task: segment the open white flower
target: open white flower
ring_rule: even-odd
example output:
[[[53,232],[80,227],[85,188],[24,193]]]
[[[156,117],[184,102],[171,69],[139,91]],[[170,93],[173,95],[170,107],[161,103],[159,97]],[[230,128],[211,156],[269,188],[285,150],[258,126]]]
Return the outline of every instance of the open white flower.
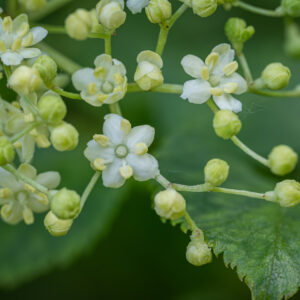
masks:
[[[39,56],[42,52],[37,48],[32,48],[30,47],[38,43],[42,40],[47,36],[47,30],[41,27],[35,27],[30,29],[28,22],[28,18],[26,14],[21,14],[13,20],[10,16],[4,18],[0,18],[0,57],[2,62],[6,65],[19,65],[23,59],[27,59]]]
[[[45,194],[41,193],[31,186],[18,179],[4,169],[0,167],[0,205],[2,205],[1,212],[2,219],[9,224],[16,224],[23,220],[28,225],[34,223],[34,217],[33,212],[40,213],[47,211],[49,208],[49,200]],[[56,188],[60,182],[60,175],[56,172],[46,172],[38,175],[35,168],[28,164],[23,164],[18,168],[18,172],[26,176],[47,188],[51,190]]]
[[[223,110],[227,109],[235,112],[239,112],[242,110],[242,106],[241,102],[234,98],[231,94],[235,94],[239,95],[247,91],[247,84],[244,78],[237,73],[238,64],[234,59],[235,52],[231,48],[229,44],[220,44],[214,48],[204,62],[199,57],[192,55],[188,55],[183,58],[181,62],[185,72],[196,79],[185,82],[181,97],[192,103],[201,104],[207,101],[211,96],[219,108]]]
[[[121,100],[125,96],[127,89],[127,79],[125,66],[119,61],[110,57],[112,56],[105,54],[97,56],[94,62],[96,69],[88,68],[82,69],[74,73],[72,77],[73,84],[77,90],[81,91],[81,97],[88,103],[94,106],[101,106],[104,104],[111,104]]]
[[[157,160],[148,153],[148,148],[153,142],[155,131],[151,126],[145,125],[132,128],[129,121],[116,114],[110,114],[105,116],[105,121],[103,127],[103,135],[95,135],[93,140],[89,142],[84,154],[90,160],[93,167],[97,170],[102,172],[103,184],[107,187],[117,188],[122,186],[132,175],[136,181],[145,181],[155,177],[159,173]]]
[[[144,8],[149,4],[150,0],[127,0],[127,6],[128,8],[133,14],[140,13],[142,10]]]

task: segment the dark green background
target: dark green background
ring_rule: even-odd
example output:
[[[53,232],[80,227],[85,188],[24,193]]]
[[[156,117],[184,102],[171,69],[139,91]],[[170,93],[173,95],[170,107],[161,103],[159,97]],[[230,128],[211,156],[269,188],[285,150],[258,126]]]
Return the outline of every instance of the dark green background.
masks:
[[[162,224],[151,208],[151,198],[153,194],[153,185],[134,184],[127,188],[134,189],[134,193],[124,193],[124,204],[109,233],[105,238],[95,244],[93,239],[90,243],[91,249],[84,256],[76,258],[73,263],[63,267],[56,267],[50,272],[46,272],[37,278],[28,278],[27,282],[13,290],[0,290],[0,299],[85,299],[167,299],[190,300],[196,299],[225,300],[233,300],[250,299],[250,293],[246,285],[240,281],[234,271],[225,267],[221,257],[215,258],[212,264],[199,268],[187,264],[185,260],[185,249],[189,238],[177,228]],[[215,15],[206,19],[195,16],[190,10],[178,21],[170,34],[169,39],[164,55],[164,73],[166,82],[183,83],[187,78],[180,65],[181,58],[189,52],[204,58],[215,45],[227,41],[223,31],[224,24],[229,16],[240,16],[245,18],[249,24],[254,25],[257,32],[254,38],[246,46],[245,52],[256,77],[267,63],[278,61],[288,64],[292,69],[294,77],[291,85],[296,84],[299,77],[299,63],[286,58],[283,49],[284,33],[282,20],[262,17],[246,13],[238,9],[226,13],[221,6]],[[107,113],[107,108],[95,109],[83,103],[78,103],[67,100],[69,110],[68,119],[78,127],[81,133],[81,147],[76,153],[55,153],[50,150],[39,152],[35,163],[41,170],[58,169],[63,171],[64,182],[81,192],[92,173],[85,158],[80,156],[80,152],[93,133],[101,128],[103,114]],[[283,128],[284,117],[293,118],[297,127],[299,120],[299,110],[295,100],[285,100],[290,110],[283,117],[278,110],[283,100],[266,99],[252,95],[244,97],[244,111],[241,116],[244,127],[242,135],[247,143],[265,155],[269,151],[268,135],[278,135],[278,142],[290,143],[288,131]],[[157,94],[129,94],[121,103],[124,115],[135,124],[151,124],[157,128],[157,140],[154,145],[153,150],[162,150],[167,135],[173,130],[172,122],[181,122],[178,108],[188,114],[192,108],[177,97]],[[113,40],[113,56],[124,62],[127,68],[130,83],[136,66],[135,59],[137,54],[142,50],[155,48],[159,27],[149,23],[143,14],[133,16],[129,13],[126,24],[119,29]],[[76,42],[65,36],[49,35],[47,42],[69,56],[81,65],[91,66],[95,57],[103,52],[103,42],[99,40]],[[98,1],[76,1],[47,18],[42,22],[62,25],[65,17],[77,7],[85,7],[92,8]],[[276,0],[248,1],[254,4],[272,8],[280,3]],[[87,204],[94,201],[110,201],[109,197],[99,199],[96,190]],[[266,144],[257,143],[254,132],[266,138]],[[16,251],[22,252],[22,243],[27,243],[24,239],[15,243]],[[204,161],[212,157],[205,152],[205,139],[203,139],[203,149]],[[222,143],[216,138],[216,147],[222,147]],[[272,106],[277,109],[277,115],[272,115]],[[203,123],[210,131],[211,123]],[[232,145],[233,156],[238,152]],[[256,118],[263,122],[257,124]],[[175,7],[178,1],[172,1]],[[173,107],[178,110],[173,114]],[[300,295],[293,298],[300,299]]]

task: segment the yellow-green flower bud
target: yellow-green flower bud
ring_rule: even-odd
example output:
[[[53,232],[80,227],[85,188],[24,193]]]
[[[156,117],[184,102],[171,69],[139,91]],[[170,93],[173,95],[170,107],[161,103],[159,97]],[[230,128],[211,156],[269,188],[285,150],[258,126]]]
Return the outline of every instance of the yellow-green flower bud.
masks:
[[[84,40],[88,38],[88,36],[92,29],[93,23],[93,19],[91,15],[88,10],[82,9],[77,9],[76,11],[68,16],[65,22],[65,27],[68,34],[68,35],[74,39],[79,40]]]
[[[51,201],[51,211],[60,219],[64,220],[73,219],[77,217],[80,211],[80,196],[74,191],[63,188],[55,194]]]
[[[156,53],[149,50],[147,50],[140,53],[137,58],[138,66],[134,76],[134,79],[140,88],[146,91],[150,90],[161,85],[164,80],[161,69],[163,66],[163,62],[160,56]]]
[[[219,110],[215,115],[213,121],[213,125],[216,135],[224,139],[229,139],[231,138],[240,132],[242,125],[242,124],[238,116],[238,115],[231,111],[227,110]]]
[[[280,145],[275,147],[274,147],[268,157],[269,165],[272,172],[277,175],[282,176],[286,175],[293,171],[298,161],[298,155],[293,149],[286,145]]]
[[[172,14],[172,7],[171,3],[167,0],[150,0],[150,4],[146,7],[145,11],[148,18],[150,22],[155,23],[161,23],[170,18]]]
[[[185,200],[180,193],[179,193],[173,189],[167,189],[167,190],[160,192],[156,195],[154,200],[155,206],[155,210],[158,215],[164,218],[174,220],[179,218],[183,216],[185,212],[186,207],[186,203]]]
[[[203,233],[200,231],[194,231],[191,237],[191,242],[188,244],[186,254],[186,258],[189,263],[195,266],[201,266],[211,262],[212,260],[212,254],[211,250],[208,246],[204,239]]]
[[[269,89],[273,90],[277,90],[285,88],[288,85],[291,75],[290,69],[280,63],[271,63],[266,67],[262,73],[261,78],[263,82]]]
[[[43,83],[38,71],[36,69],[25,66],[21,66],[16,69],[15,70],[10,77],[8,83],[11,88],[18,93],[22,95],[28,95],[32,93],[36,92],[42,87]]]
[[[114,30],[120,27],[125,22],[126,18],[126,14],[124,10],[124,2],[117,0],[102,0],[97,4],[96,9],[96,15],[100,24],[101,24],[106,28],[110,30]]]
[[[56,215],[51,211],[49,211],[44,220],[44,225],[45,227],[52,236],[58,237],[66,235],[70,229],[73,223],[73,219],[70,219],[62,220],[56,217]]]
[[[217,0],[191,0],[191,4],[192,6],[193,12],[201,17],[206,17],[210,16],[216,11],[218,4],[217,5]]]
[[[24,8],[25,11],[30,12],[36,12],[43,8],[46,4],[47,1],[45,0],[19,0],[20,5]]]
[[[282,0],[282,8],[285,14],[286,14],[292,17],[299,17],[300,15],[300,1],[298,0]]]
[[[274,192],[275,199],[273,199],[273,201],[278,203],[282,206],[285,207],[289,207],[294,206],[300,203],[300,183],[294,180],[284,180],[283,182],[277,183]]]
[[[15,153],[13,145],[12,145],[6,137],[2,136],[0,138],[0,166],[3,166],[13,161],[15,157]]]
[[[46,92],[40,99],[37,106],[41,117],[46,121],[52,124],[59,124],[65,117],[67,112],[67,108],[64,102],[61,97],[57,94],[52,92]]]
[[[78,132],[75,127],[70,124],[66,123],[62,123],[62,124],[57,126],[52,129],[51,134],[51,141],[55,149],[59,151],[70,151],[76,148],[78,144],[79,135]]]
[[[219,159],[211,159],[206,165],[204,169],[205,177],[205,182],[210,184],[214,186],[218,186],[225,182],[227,180],[229,173],[229,166],[227,162]]]
[[[47,86],[51,84],[55,78],[57,74],[57,65],[55,61],[50,57],[47,55],[40,55],[42,56],[38,57],[36,61],[34,62],[33,67],[34,68],[39,72],[40,76],[44,82]]]

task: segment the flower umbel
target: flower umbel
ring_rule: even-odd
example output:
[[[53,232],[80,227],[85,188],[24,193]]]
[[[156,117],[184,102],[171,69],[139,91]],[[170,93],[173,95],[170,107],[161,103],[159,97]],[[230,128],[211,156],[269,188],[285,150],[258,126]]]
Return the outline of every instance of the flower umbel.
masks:
[[[237,73],[238,64],[234,59],[235,52],[231,48],[229,44],[220,44],[214,48],[204,62],[199,58],[193,55],[187,55],[182,59],[181,63],[186,73],[195,78],[196,79],[185,82],[182,95],[180,96],[184,99],[188,99],[189,102],[197,104],[201,104],[207,101],[211,97],[220,109],[224,110],[227,109],[235,112],[239,112],[242,110],[242,106],[241,102],[234,98],[232,94],[240,95],[247,91],[247,84],[244,78]]]
[[[94,139],[89,142],[84,154],[90,161],[94,169],[102,172],[103,184],[108,187],[117,188],[122,186],[132,175],[136,181],[145,181],[155,177],[159,173],[157,160],[148,153],[148,148],[153,142],[155,132],[154,128],[147,125],[139,126],[132,128],[129,121],[116,114],[110,114],[105,116],[105,121],[103,127],[103,135],[98,134],[94,136]]]

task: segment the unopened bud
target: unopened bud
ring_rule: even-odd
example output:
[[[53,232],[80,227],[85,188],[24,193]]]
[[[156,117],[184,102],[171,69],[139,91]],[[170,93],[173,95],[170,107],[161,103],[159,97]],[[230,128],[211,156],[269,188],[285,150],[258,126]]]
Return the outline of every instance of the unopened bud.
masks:
[[[211,159],[206,165],[204,170],[205,176],[205,182],[210,184],[214,186],[219,186],[226,181],[229,175],[229,166],[227,162],[219,159]]]
[[[39,72],[40,76],[46,85],[50,85],[53,81],[55,78],[57,74],[57,65],[56,63],[50,56],[46,55],[40,55],[42,56],[38,57],[36,61],[34,62],[33,67],[35,69]]]
[[[217,7],[217,0],[191,0],[191,6],[193,10],[193,12],[201,17],[206,17],[210,16],[216,11]]]
[[[298,0],[282,0],[282,4],[281,5],[283,10],[286,15],[293,17],[299,17],[300,15],[300,1]]]
[[[12,145],[6,137],[2,136],[0,138],[0,166],[3,166],[13,161],[15,157],[15,153],[13,145]]]
[[[62,220],[56,217],[57,216],[51,212],[53,211],[50,211],[46,216],[44,220],[44,225],[45,227],[52,236],[58,237],[66,235],[70,229],[73,223],[73,219]]]
[[[280,63],[271,63],[266,67],[262,73],[261,78],[261,79],[266,86],[267,87],[272,90],[277,90],[285,88],[288,85],[291,75],[290,69]]]
[[[150,4],[146,7],[145,11],[148,18],[150,22],[155,23],[161,23],[167,20],[171,17],[172,13],[172,7],[171,3],[167,0],[150,0]]]
[[[216,135],[224,139],[229,139],[231,138],[240,132],[242,125],[242,124],[237,114],[229,110],[219,110],[215,115],[213,121],[213,125]]]
[[[66,123],[57,126],[52,129],[51,134],[51,141],[55,149],[59,151],[70,151],[76,148],[78,144],[79,135],[78,132],[75,127],[70,124]]]
[[[294,180],[284,180],[283,182],[277,183],[274,192],[274,199],[271,201],[279,203],[281,206],[286,207],[291,207],[296,205],[300,203],[300,183]]]

